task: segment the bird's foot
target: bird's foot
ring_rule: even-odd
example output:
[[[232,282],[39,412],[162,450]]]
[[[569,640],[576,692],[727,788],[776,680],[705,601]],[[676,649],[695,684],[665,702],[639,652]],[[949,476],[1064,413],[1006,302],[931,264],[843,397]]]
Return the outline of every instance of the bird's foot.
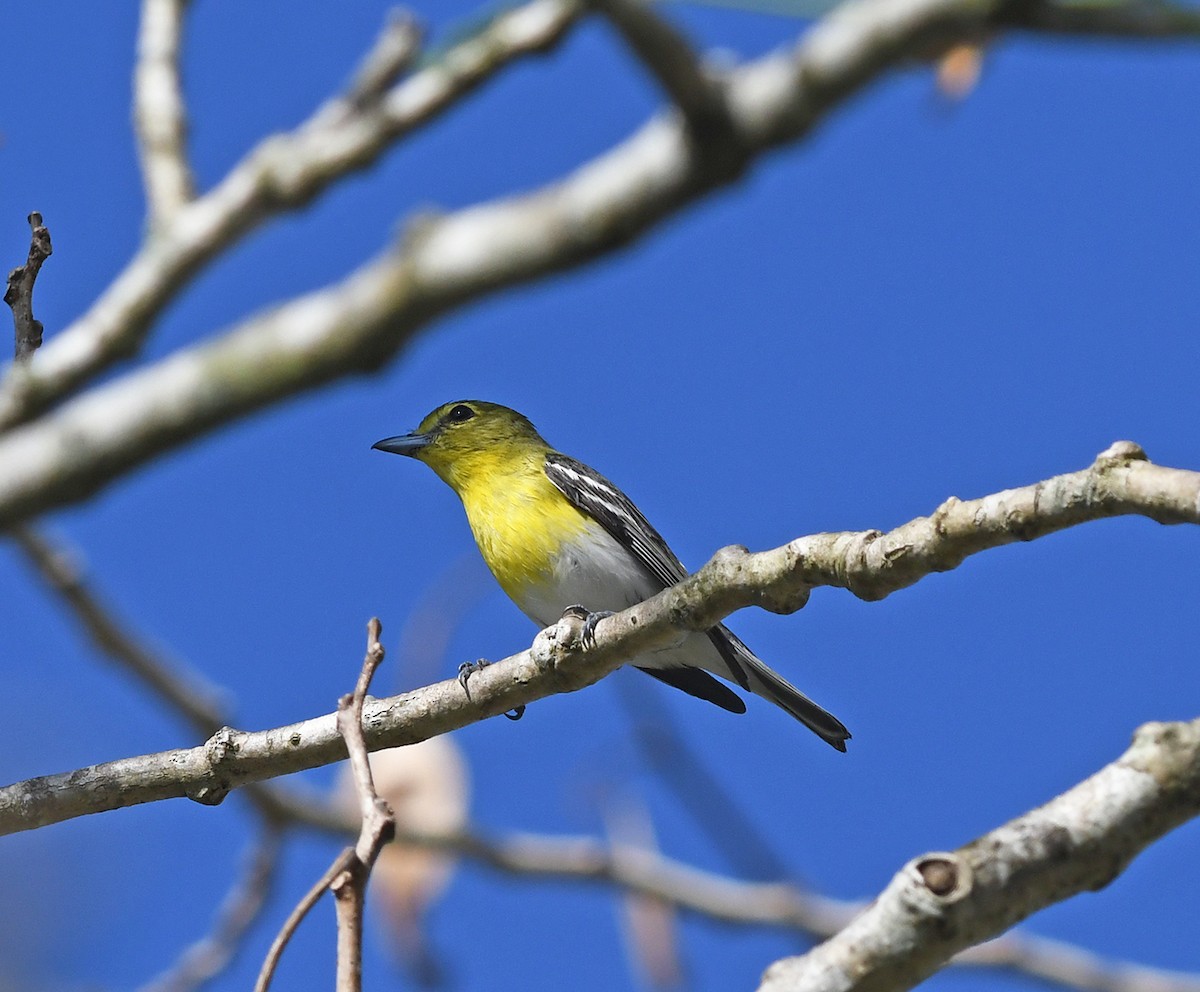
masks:
[[[470,676],[480,671],[491,664],[488,660],[480,658],[473,662],[463,662],[458,669],[458,680],[463,689],[469,701],[470,699],[469,681]],[[514,721],[521,719],[524,714],[526,707],[523,703],[502,714],[508,719]]]
[[[462,687],[468,700],[470,700],[469,680],[470,676],[482,670],[490,664],[490,662],[482,658],[472,662],[465,662],[461,664],[458,669],[458,682]]]
[[[580,605],[574,605],[569,607],[564,611],[563,616],[571,616],[584,620],[583,629],[580,636],[581,645],[586,649],[595,646],[595,630],[600,621],[614,615],[614,611],[590,611]]]

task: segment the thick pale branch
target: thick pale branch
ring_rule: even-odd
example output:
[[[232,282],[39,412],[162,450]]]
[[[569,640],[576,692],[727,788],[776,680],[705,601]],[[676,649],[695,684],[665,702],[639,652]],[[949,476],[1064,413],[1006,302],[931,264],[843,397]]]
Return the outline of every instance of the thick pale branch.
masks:
[[[187,114],[180,75],[180,50],[183,22],[190,0],[143,0],[134,79],[134,103],[133,114],[151,228],[160,228],[195,196],[195,185],[187,157]]]
[[[787,882],[746,881],[706,871],[644,849],[631,850],[586,836],[572,837],[520,833],[498,836],[474,829],[441,834],[397,831],[396,842],[426,847],[471,860],[510,876],[570,883],[613,885],[668,903],[685,911],[733,925],[774,928],[824,940],[834,936],[869,905],[862,901],[832,899]],[[1200,992],[1200,975],[1162,971],[1130,962],[1103,958],[1075,946],[1016,931],[963,951],[952,960],[955,965],[1005,970],[1083,992]],[[359,830],[358,819],[314,796],[306,796],[285,814],[291,822],[339,836],[354,836]]]
[[[805,955],[775,963],[765,974],[760,988],[766,992],[873,992],[914,986],[947,963],[957,952],[994,936],[1038,910],[1076,894],[1107,886],[1144,847],[1200,812],[1200,722],[1148,725],[1139,730],[1131,748],[1118,760],[1044,806],[1018,818],[954,852],[931,853],[911,861],[856,919],[832,938]]]
[[[534,0],[496,18],[482,31],[443,52],[440,58],[375,99],[363,102],[362,95],[379,81],[365,80],[361,70],[346,96],[333,100],[295,131],[266,139],[209,192],[175,210],[169,223],[161,225],[89,310],[56,337],[29,368],[13,369],[0,383],[0,430],[29,419],[116,361],[136,352],[163,308],[209,261],[271,217],[303,206],[344,175],[369,166],[395,142],[430,121],[517,58],[545,50],[563,36],[579,14],[572,0]],[[384,34],[392,37],[397,29],[391,21]]]
[[[368,704],[362,717],[367,743],[371,750],[416,742],[553,694],[583,688],[619,667],[624,659],[671,644],[681,631],[706,630],[735,610],[752,604],[784,613],[803,607],[812,586],[840,586],[875,600],[932,572],[951,569],[972,553],[1020,540],[1027,540],[1087,521],[1125,514],[1140,514],[1165,523],[1200,522],[1200,473],[1152,466],[1138,447],[1122,441],[1103,453],[1089,469],[971,501],[949,500],[932,516],[915,520],[887,534],[872,532],[815,535],[760,554],[729,547],[681,584],[599,623],[594,647],[584,650],[578,645],[579,621],[568,617],[539,634],[532,648],[473,675],[469,700],[457,679]],[[0,834],[29,829],[82,815],[184,795],[202,803],[220,803],[231,788],[324,764],[347,757],[333,714],[285,727],[250,734],[224,728],[202,746],[131,758],[19,783],[0,790]]]
[[[644,234],[664,218],[734,178],[730,170],[714,169],[678,114],[658,116],[616,148],[542,190],[412,222],[406,239],[337,284],[291,302],[214,338],[97,389],[0,442],[0,528],[40,510],[80,499],[150,458],[287,396],[383,364],[439,314],[501,289],[584,263]],[[373,113],[330,127],[307,126],[265,144],[213,191],[180,212],[169,233],[154,239],[88,314],[0,390],[0,427],[20,421],[134,345],[169,298],[206,260],[269,214],[304,202],[348,170],[369,163],[387,142],[425,121],[511,58],[554,42],[577,15],[573,4],[537,0],[507,14],[392,90]],[[1012,14],[1003,0],[852,0],[812,27],[793,51],[776,53],[728,73],[723,90],[732,121],[747,159],[804,136],[861,87],[882,74],[955,39],[972,38]],[[1022,25],[1038,25],[1039,6],[1022,10]],[[341,115],[321,113],[317,120],[341,120]]]
[[[511,875],[615,885],[688,911],[740,925],[777,927],[820,938],[834,935],[865,907],[861,903],[832,900],[785,883],[744,882],[704,872],[649,852],[604,844],[594,839],[523,835],[492,837],[471,830],[447,834],[402,834],[399,840],[474,860]],[[247,788],[251,799],[266,816],[266,836],[246,879],[234,888],[211,935],[190,948],[172,971],[153,982],[154,989],[194,988],[226,965],[259,908],[277,843],[277,824],[301,825],[343,836],[360,832],[360,817],[350,817],[318,795],[263,782]],[[1200,978],[1103,959],[1081,949],[1028,934],[1013,933],[959,953],[954,964],[1005,969],[1087,992],[1200,992]],[[21,533],[17,537],[35,565],[100,645],[200,728],[214,729],[216,717],[213,707],[193,707],[185,686],[166,664],[101,606],[67,556],[37,534]]]

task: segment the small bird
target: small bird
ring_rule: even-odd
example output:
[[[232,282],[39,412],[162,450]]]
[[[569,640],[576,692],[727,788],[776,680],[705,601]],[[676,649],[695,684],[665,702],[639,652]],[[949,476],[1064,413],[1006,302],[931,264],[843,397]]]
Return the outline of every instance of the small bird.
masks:
[[[372,448],[416,458],[431,467],[461,498],[479,551],[503,590],[528,617],[544,628],[558,621],[566,609],[579,604],[590,612],[587,630],[601,617],[639,603],[687,577],[685,567],[629,498],[595,470],[552,448],[522,414],[501,405],[473,400],[446,403],[428,414],[414,432],[380,440]],[[745,713],[745,702],[710,672],[780,706],[840,752],[851,735],[843,724],[764,664],[723,624],[702,632],[691,633],[674,646],[637,657],[630,663],[662,682],[735,713]]]

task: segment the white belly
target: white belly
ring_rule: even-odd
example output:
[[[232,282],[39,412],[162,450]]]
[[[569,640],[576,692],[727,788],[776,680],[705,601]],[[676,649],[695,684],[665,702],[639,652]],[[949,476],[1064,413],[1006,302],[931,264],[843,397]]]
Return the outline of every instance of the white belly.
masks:
[[[618,612],[641,602],[663,590],[662,584],[648,573],[638,560],[597,524],[596,529],[588,535],[588,552],[582,554],[577,546],[567,545],[556,564],[552,581],[523,590],[517,604],[525,614],[542,628],[556,623],[569,606],[579,605],[591,612]],[[701,633],[682,634],[678,641],[650,654],[630,659],[628,663],[643,667],[654,668],[693,665],[704,668],[729,678],[728,669],[707,636]]]
[[[566,544],[555,564],[551,580],[521,590],[518,605],[526,615],[543,627],[557,622],[569,606],[580,605],[592,612],[611,611],[616,612],[638,603],[660,591],[663,587],[648,574],[632,555],[598,525],[585,535],[587,551],[582,552],[578,543]]]

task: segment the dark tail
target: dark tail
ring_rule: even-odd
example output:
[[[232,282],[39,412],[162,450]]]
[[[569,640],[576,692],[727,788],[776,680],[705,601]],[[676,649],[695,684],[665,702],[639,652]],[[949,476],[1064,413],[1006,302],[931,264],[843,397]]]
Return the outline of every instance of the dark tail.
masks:
[[[846,751],[846,742],[852,736],[846,727],[833,715],[817,704],[756,658],[745,666],[750,677],[750,689],[784,709],[836,749],[842,752]]]
[[[846,742],[852,735],[840,721],[759,660],[733,633],[722,625],[709,631],[711,639],[733,671],[735,678],[747,689],[781,707],[833,747],[842,752],[846,751]]]

